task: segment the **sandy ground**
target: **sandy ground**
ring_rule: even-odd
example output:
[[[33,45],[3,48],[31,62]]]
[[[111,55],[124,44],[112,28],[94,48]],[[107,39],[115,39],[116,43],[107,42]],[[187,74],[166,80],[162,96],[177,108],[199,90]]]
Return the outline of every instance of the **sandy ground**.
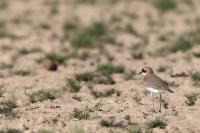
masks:
[[[8,35],[0,38],[0,85],[3,92],[2,97],[0,97],[1,102],[11,99],[15,99],[17,107],[12,110],[17,113],[17,117],[6,116],[4,113],[0,114],[0,129],[13,128],[18,129],[24,132],[37,132],[42,129],[46,129],[50,132],[73,133],[128,133],[132,127],[140,127],[150,132],[161,133],[195,133],[200,132],[200,107],[200,101],[197,100],[194,106],[188,106],[185,102],[186,99],[185,94],[192,92],[199,92],[199,87],[193,83],[189,71],[194,70],[199,70],[200,62],[199,57],[193,55],[195,53],[199,54],[200,50],[199,44],[194,44],[193,48],[184,51],[170,52],[164,55],[158,50],[170,46],[178,37],[186,32],[196,30],[198,23],[200,11],[199,8],[200,4],[198,0],[184,1],[179,0],[176,9],[162,13],[155,8],[152,0],[96,0],[95,4],[86,1],[81,3],[77,0],[8,0],[0,0],[1,5],[0,14],[0,21],[5,23],[3,33]],[[98,65],[110,62],[118,65],[123,65],[126,70],[134,70],[137,74],[143,66],[150,66],[154,69],[156,74],[173,85],[172,89],[175,93],[167,93],[163,94],[163,99],[168,102],[168,107],[163,109],[161,113],[151,111],[152,105],[151,96],[144,93],[143,76],[135,74],[131,80],[124,80],[124,73],[119,73],[110,75],[117,82],[114,84],[101,84],[93,83],[94,90],[105,91],[112,88],[120,92],[120,96],[114,95],[106,97],[95,98],[90,92],[87,82],[79,82],[81,89],[78,93],[72,93],[69,91],[62,92],[67,83],[67,79],[72,78],[77,74],[95,70]],[[82,48],[74,49],[70,39],[63,39],[64,30],[63,25],[68,22],[78,24],[83,29],[98,21],[104,22],[107,26],[108,34],[115,38],[115,42],[110,43],[98,42],[105,46],[106,54],[97,48]],[[46,70],[49,64],[45,62],[47,54],[53,52],[61,54],[88,52],[90,57],[83,59],[76,57],[70,57],[66,59],[63,64],[58,64],[58,71],[52,71]],[[27,94],[40,90],[47,90],[50,89],[55,89],[63,93],[53,100],[47,100],[31,103]],[[156,117],[164,117],[167,125],[164,129],[156,128],[150,129],[146,129],[146,123]],[[75,108],[83,110],[89,110],[90,115],[88,119],[82,119],[80,120],[70,117]],[[124,126],[111,125],[111,127],[105,127],[100,124],[102,120],[113,118]],[[143,57],[136,59],[131,56],[138,51],[131,48],[139,44],[145,46],[140,49]],[[141,98],[140,104],[133,99],[137,96]],[[159,39],[162,35],[168,39],[163,41]],[[159,71],[159,67],[165,67],[164,72]],[[134,31],[129,31],[131,25]],[[77,96],[80,100],[73,98]],[[158,106],[158,100],[155,105]]]

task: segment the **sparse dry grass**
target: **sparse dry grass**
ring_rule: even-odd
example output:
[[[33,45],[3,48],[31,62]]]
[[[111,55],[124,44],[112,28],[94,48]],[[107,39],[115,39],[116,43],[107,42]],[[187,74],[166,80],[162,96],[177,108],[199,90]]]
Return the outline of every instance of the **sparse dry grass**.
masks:
[[[0,130],[0,133],[23,133],[21,130],[13,128],[6,128],[8,129],[4,129]]]
[[[90,115],[90,113],[87,109],[83,110],[77,108],[76,107],[70,115],[71,118],[75,118],[79,120],[85,119],[85,120],[89,119]]]
[[[115,95],[120,96],[121,94],[121,92],[114,89],[115,88],[104,90],[106,91],[97,91],[93,88],[89,88],[91,93],[95,98],[108,97],[114,95],[112,94],[117,94]]]
[[[191,77],[192,81],[193,79],[194,85],[200,85],[200,72],[198,71],[192,71],[194,72],[190,72]]]
[[[176,8],[177,6],[177,2],[174,0],[154,0],[154,4],[157,9],[162,12],[164,12],[172,10]]]
[[[195,103],[199,97],[199,93],[195,93],[194,92],[186,94],[185,95],[185,99],[186,97],[185,103],[190,106],[196,105],[195,104]]]
[[[8,117],[16,117],[17,115],[18,114],[14,111],[12,110],[17,107],[16,101],[13,99],[10,100],[2,102],[0,102],[0,114],[3,114]]]
[[[50,90],[41,90],[33,92],[29,94],[25,94],[27,95],[29,100],[31,103],[40,102],[50,99],[51,100],[55,99],[59,96],[60,92],[58,90],[52,89],[48,89]]]
[[[73,79],[68,79],[66,86],[64,89],[67,90],[69,89],[70,92],[79,92],[81,88],[80,84],[75,80]]]
[[[150,128],[157,128],[155,127],[161,128],[165,128],[167,125],[166,120],[162,117],[154,117],[156,118],[152,119],[147,122],[147,126]]]

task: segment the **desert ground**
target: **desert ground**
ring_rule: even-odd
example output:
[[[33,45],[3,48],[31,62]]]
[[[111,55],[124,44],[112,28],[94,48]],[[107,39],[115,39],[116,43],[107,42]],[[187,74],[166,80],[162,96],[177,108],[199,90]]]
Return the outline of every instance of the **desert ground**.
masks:
[[[5,133],[200,133],[200,89],[200,0],[0,0],[0,132]],[[155,111],[152,111],[152,97],[145,89],[143,77],[137,73],[145,66],[151,66],[155,73],[169,84],[174,93],[163,92],[162,97],[162,112],[158,112],[159,100],[159,95],[155,94]]]

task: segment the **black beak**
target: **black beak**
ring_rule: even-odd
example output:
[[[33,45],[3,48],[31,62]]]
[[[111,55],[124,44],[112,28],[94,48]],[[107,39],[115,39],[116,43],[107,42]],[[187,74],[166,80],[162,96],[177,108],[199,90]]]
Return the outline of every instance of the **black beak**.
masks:
[[[141,71],[137,74],[142,74],[142,71]]]

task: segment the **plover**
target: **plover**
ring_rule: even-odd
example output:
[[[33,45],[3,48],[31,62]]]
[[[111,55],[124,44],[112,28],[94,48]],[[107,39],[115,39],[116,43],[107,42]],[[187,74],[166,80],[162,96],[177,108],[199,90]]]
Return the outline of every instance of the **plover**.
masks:
[[[161,78],[154,74],[153,69],[150,67],[145,67],[141,70],[140,74],[144,75],[144,80],[146,88],[151,94],[153,98],[153,110],[154,108],[154,98],[153,94],[158,93],[160,94],[160,105],[159,112],[161,112],[161,108],[162,100],[161,94],[163,91],[167,91],[171,93],[173,93],[173,92],[170,88],[168,83],[162,80]]]

